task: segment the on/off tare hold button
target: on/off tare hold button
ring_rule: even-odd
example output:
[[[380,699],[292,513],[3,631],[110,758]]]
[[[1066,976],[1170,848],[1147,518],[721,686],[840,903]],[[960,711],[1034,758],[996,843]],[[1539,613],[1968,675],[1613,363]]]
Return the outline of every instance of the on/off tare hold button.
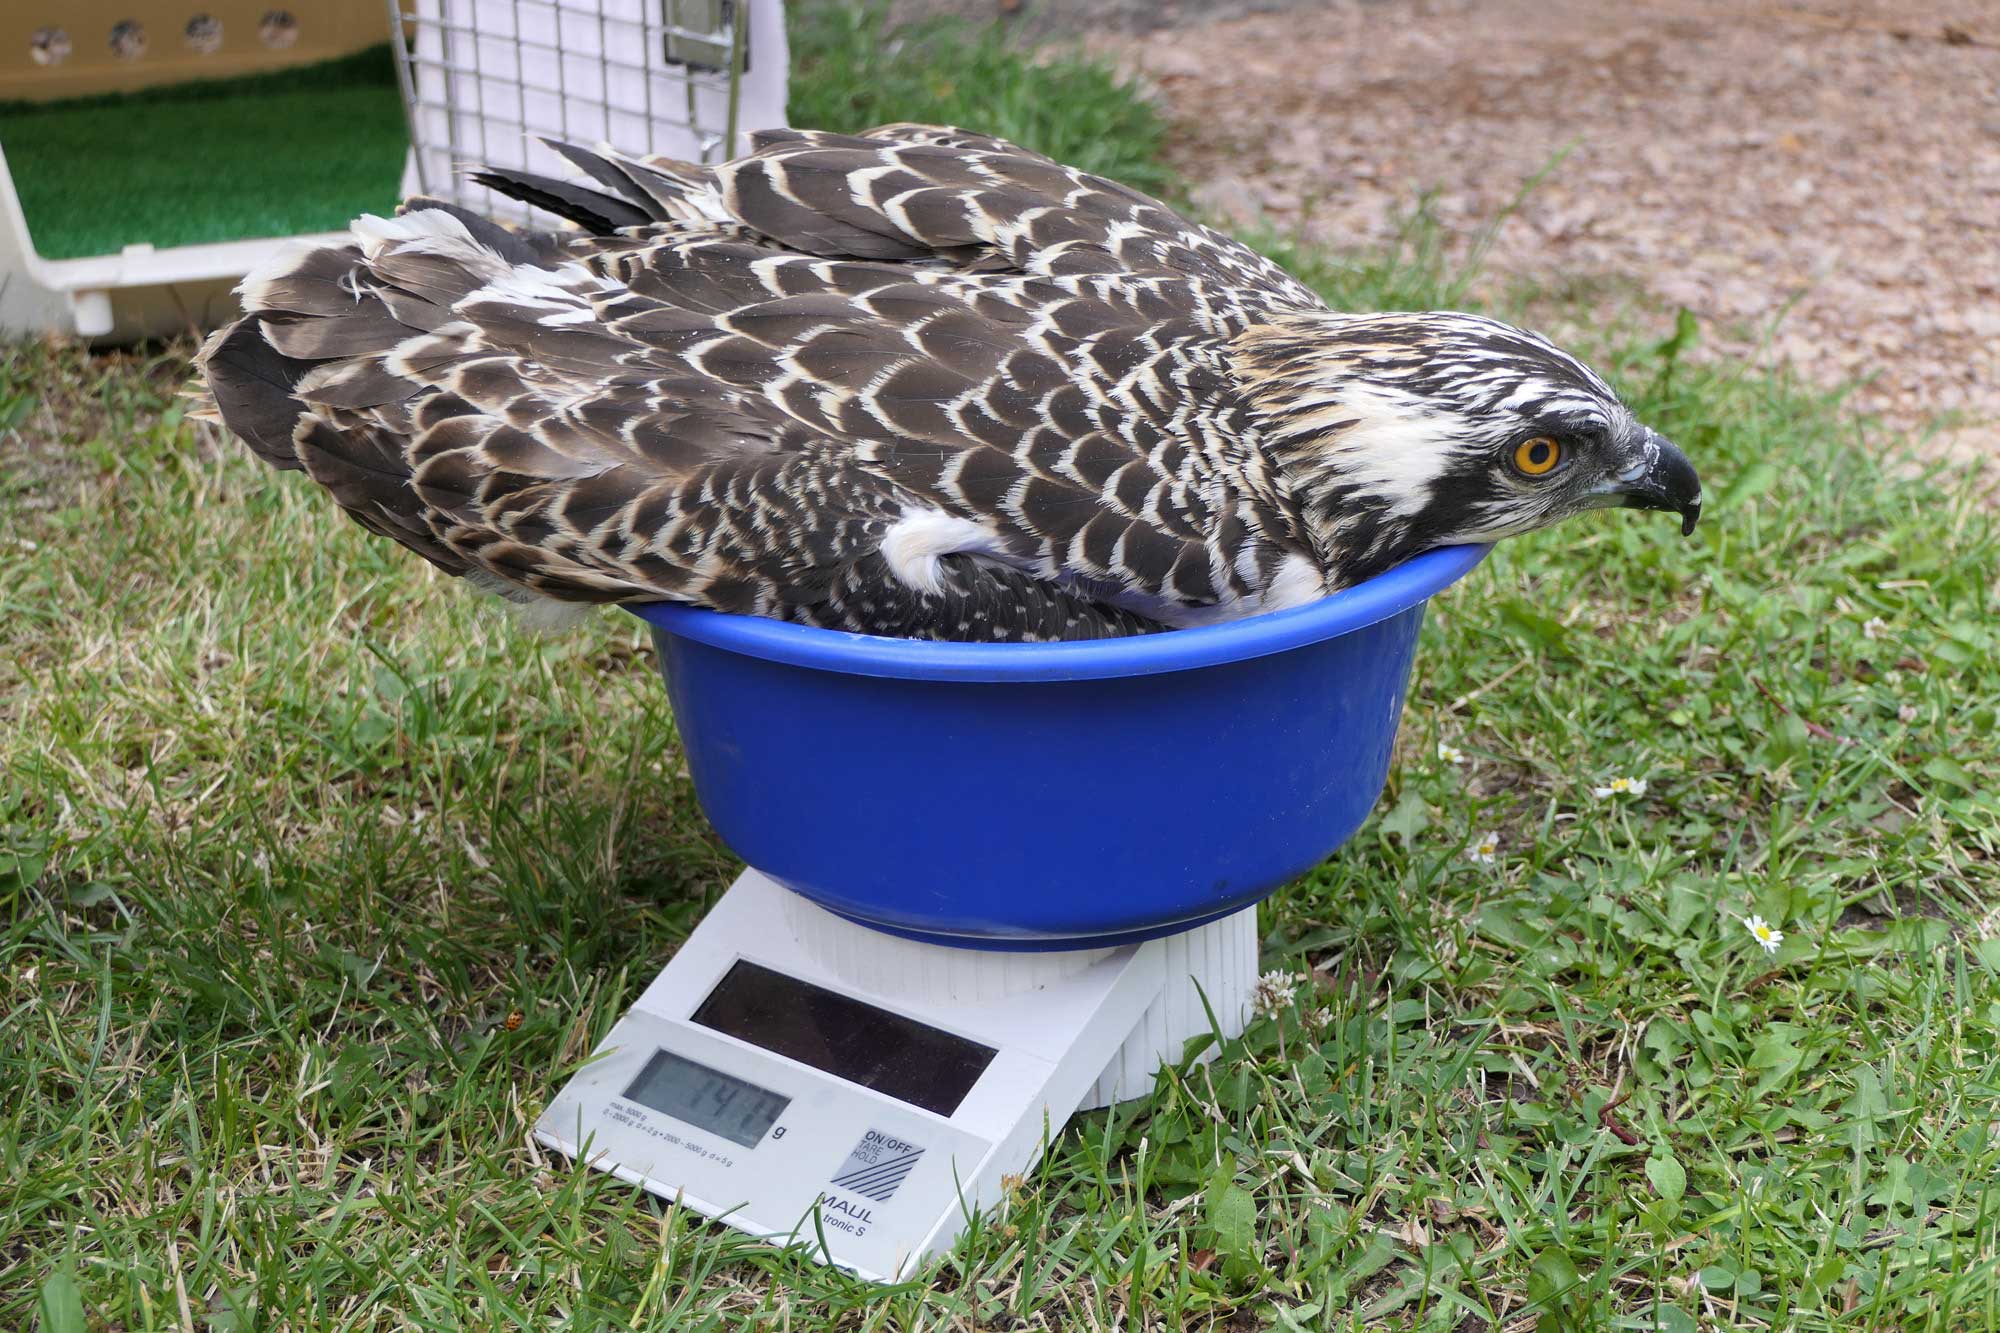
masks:
[[[888,1201],[924,1154],[925,1147],[876,1129],[868,1129],[828,1182],[836,1188],[881,1202]]]

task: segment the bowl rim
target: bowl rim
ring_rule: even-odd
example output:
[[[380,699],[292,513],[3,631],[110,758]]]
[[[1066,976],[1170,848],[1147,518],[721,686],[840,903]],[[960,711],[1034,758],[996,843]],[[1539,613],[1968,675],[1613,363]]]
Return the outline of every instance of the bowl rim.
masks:
[[[1368,580],[1305,605],[1210,626],[1117,639],[1031,644],[946,643],[875,636],[801,625],[760,616],[720,612],[668,602],[636,603],[624,607],[665,634],[774,663],[877,678],[998,683],[1090,680],[1185,671],[1263,657],[1348,634],[1408,610],[1464,576],[1490,553],[1490,544],[1434,548]]]

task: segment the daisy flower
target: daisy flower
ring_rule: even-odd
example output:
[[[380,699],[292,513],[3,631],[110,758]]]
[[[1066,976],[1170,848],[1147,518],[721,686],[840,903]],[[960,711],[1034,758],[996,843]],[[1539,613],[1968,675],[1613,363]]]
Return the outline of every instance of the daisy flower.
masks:
[[[1617,796],[1642,797],[1647,793],[1648,783],[1646,779],[1620,776],[1612,778],[1609,785],[1592,788],[1592,797],[1601,800]]]
[[[1465,751],[1447,742],[1440,742],[1437,747],[1437,757],[1443,762],[1454,765],[1462,764],[1466,758]]]
[[[1476,863],[1489,864],[1496,860],[1500,842],[1498,833],[1493,831],[1486,831],[1481,833],[1467,850],[1467,857]]]
[[[1743,919],[1744,926],[1767,954],[1775,954],[1785,938],[1784,933],[1759,915],[1751,915]]]

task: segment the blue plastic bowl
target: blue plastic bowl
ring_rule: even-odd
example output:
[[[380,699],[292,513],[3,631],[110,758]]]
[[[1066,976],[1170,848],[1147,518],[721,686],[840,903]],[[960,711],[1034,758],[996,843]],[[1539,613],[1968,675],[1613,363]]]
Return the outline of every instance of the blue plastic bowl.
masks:
[[[1324,859],[1358,828],[1383,789],[1426,600],[1477,565],[1488,547],[1443,548],[1311,605],[1217,626],[1130,639],[1039,645],[941,644],[859,635],[662,604],[631,608],[652,625],[696,795],[717,832],[748,864],[845,918],[908,938],[990,950],[1101,947],[1180,931],[1252,904]]]

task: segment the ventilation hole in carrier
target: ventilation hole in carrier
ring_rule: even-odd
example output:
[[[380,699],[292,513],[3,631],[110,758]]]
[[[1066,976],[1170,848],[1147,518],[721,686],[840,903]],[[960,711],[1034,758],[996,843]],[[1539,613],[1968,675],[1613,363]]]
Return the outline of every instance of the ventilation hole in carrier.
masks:
[[[135,20],[124,20],[113,26],[109,36],[109,46],[114,55],[122,59],[137,59],[145,53],[148,43],[147,35],[142,24]]]
[[[220,20],[206,13],[195,15],[189,19],[184,30],[186,46],[200,54],[211,54],[220,49],[223,42],[223,26]]]
[[[299,36],[299,25],[297,20],[290,12],[283,10],[270,10],[265,13],[259,24],[259,37],[265,46],[272,49],[285,49],[295,44]]]
[[[72,52],[72,43],[68,34],[63,28],[50,26],[36,29],[30,36],[30,56],[34,63],[41,66],[53,66],[62,63]]]

